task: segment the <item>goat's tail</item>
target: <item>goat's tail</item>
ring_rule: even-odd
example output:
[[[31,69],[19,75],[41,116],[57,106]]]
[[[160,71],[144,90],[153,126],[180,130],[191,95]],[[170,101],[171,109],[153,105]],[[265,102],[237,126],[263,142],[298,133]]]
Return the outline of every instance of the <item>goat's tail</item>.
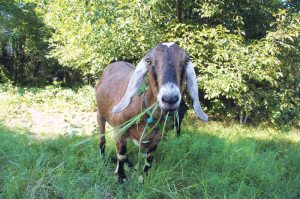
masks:
[[[105,145],[106,141],[105,136],[105,125],[106,121],[100,114],[98,110],[97,112],[97,120],[99,127],[99,140],[100,154],[103,155],[105,154]]]

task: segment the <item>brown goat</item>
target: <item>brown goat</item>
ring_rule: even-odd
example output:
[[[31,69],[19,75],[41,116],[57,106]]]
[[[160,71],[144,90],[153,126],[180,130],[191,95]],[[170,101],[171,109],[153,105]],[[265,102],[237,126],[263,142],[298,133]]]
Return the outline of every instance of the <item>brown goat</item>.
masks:
[[[182,100],[181,94],[184,89],[186,82],[191,97],[193,101],[193,106],[196,113],[199,118],[204,121],[208,120],[207,116],[202,110],[198,96],[198,88],[196,76],[193,65],[189,58],[189,55],[175,43],[162,43],[153,48],[139,63],[136,68],[131,64],[124,62],[116,62],[111,64],[106,67],[96,88],[97,112],[97,118],[99,126],[100,140],[100,150],[103,155],[105,151],[105,123],[107,122],[113,127],[117,128],[123,123],[140,113],[144,109],[157,102],[159,107],[154,115],[154,120],[159,120],[159,112],[163,111],[163,113],[172,112],[180,108],[182,103],[186,107]],[[161,132],[156,128],[147,136],[141,139],[142,133],[147,123],[146,116],[137,124],[130,127],[117,141],[117,163],[116,174],[118,174],[119,180],[123,181],[126,177],[124,170],[124,163],[128,162],[126,154],[126,142],[129,137],[143,148],[147,150],[147,160],[149,164],[145,165],[142,173],[146,173],[150,167],[153,159],[153,153],[156,149],[161,137]],[[136,94],[143,82],[146,74],[148,77],[147,82],[150,87],[140,96]]]

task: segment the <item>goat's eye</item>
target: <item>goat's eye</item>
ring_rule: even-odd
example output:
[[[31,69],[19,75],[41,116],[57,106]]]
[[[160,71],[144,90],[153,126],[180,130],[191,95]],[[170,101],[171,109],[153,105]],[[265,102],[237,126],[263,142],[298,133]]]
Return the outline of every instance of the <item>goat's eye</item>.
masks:
[[[190,62],[190,58],[186,58],[186,62],[185,60],[186,65]]]
[[[148,65],[152,64],[151,63],[151,60],[149,58],[145,58],[147,59],[145,60]]]

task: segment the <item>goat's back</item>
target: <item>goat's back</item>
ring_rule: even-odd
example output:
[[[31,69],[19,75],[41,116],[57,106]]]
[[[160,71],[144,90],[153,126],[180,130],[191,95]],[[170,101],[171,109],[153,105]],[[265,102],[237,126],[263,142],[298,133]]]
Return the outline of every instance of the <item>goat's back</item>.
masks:
[[[141,107],[136,104],[141,100],[139,96],[134,96],[131,103],[125,110],[120,113],[113,114],[112,111],[113,107],[120,102],[125,93],[127,86],[132,75],[135,69],[133,65],[126,62],[116,62],[107,66],[103,72],[102,76],[96,88],[96,94],[97,106],[99,114],[112,126],[117,126],[121,124],[131,118],[139,112],[139,107]]]

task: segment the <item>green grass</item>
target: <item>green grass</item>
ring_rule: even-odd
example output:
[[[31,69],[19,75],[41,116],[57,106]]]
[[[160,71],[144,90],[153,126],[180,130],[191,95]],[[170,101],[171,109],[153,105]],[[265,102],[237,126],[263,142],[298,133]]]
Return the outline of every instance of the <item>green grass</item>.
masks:
[[[177,138],[173,134],[169,134],[166,139],[161,142],[155,155],[155,161],[143,186],[138,179],[142,170],[127,169],[128,182],[119,185],[114,174],[115,166],[115,145],[112,134],[108,132],[107,155],[105,159],[100,158],[98,147],[98,136],[95,130],[96,122],[94,88],[86,87],[75,90],[67,89],[56,86],[51,86],[44,88],[24,88],[0,84],[0,198],[300,198],[300,131],[293,129],[283,132],[265,126],[253,127],[242,125],[211,122],[204,124],[192,118],[185,118],[181,137]],[[137,165],[139,149],[130,142],[128,149],[130,159]]]
[[[137,181],[141,171],[128,170],[128,182],[120,185],[113,174],[115,168],[114,157],[114,143],[110,137],[107,144],[107,159],[100,159],[97,141],[97,135],[89,137],[81,136],[62,136],[57,138],[41,140],[37,139],[31,140],[27,132],[11,131],[5,127],[0,126],[0,198],[129,198],[278,198],[300,198],[300,148],[298,131],[283,133],[274,130],[241,126],[237,125],[224,125],[211,122],[205,125],[198,122],[194,125],[184,124],[182,135],[179,139],[171,135],[159,145],[153,167],[145,180],[144,186]],[[130,159],[137,163],[138,148],[130,143],[129,148]]]

